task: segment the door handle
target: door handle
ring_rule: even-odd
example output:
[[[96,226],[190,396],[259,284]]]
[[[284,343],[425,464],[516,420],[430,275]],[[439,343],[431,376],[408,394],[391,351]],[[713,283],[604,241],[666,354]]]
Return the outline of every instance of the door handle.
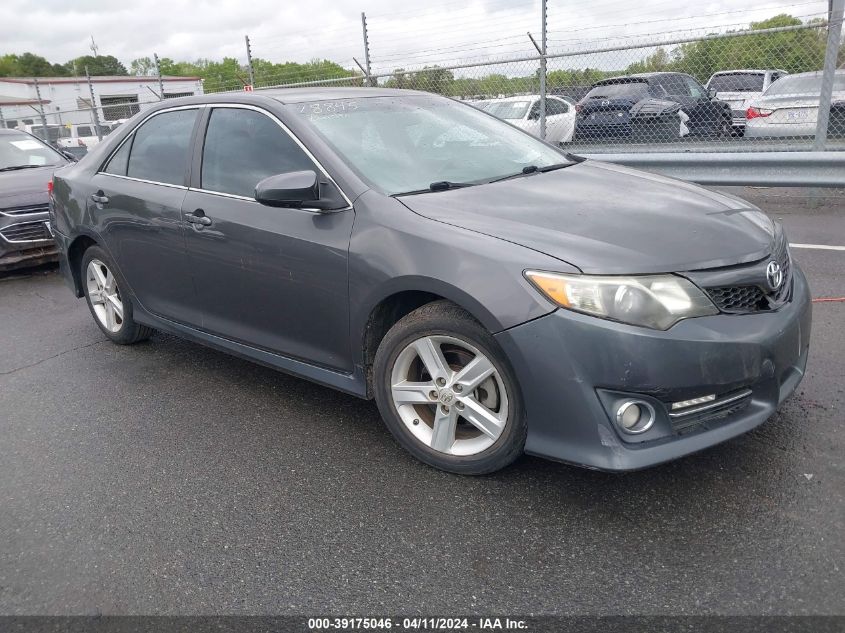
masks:
[[[92,194],[91,198],[95,203],[102,204],[106,204],[109,202],[109,198],[106,196],[102,190],[100,190],[93,194]]]
[[[197,209],[191,214],[186,214],[185,218],[187,222],[197,225],[202,226],[209,226],[212,224],[212,220],[206,216],[202,209]]]

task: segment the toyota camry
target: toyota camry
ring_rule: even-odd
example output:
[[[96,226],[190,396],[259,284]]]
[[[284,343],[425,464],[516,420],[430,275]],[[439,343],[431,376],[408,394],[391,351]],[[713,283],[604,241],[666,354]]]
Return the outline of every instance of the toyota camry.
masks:
[[[652,466],[722,442],[762,424],[795,389],[805,372],[811,325],[809,291],[803,272],[792,260],[783,227],[742,199],[668,178],[573,156],[471,106],[427,93],[373,88],[281,89],[167,100],[133,117],[77,163],[54,174],[50,214],[66,278],[77,297],[83,297],[103,335],[119,345],[138,343],[158,329],[376,402],[388,429],[402,446],[425,463],[454,473],[479,474],[501,469],[524,452],[588,467],[616,471]]]

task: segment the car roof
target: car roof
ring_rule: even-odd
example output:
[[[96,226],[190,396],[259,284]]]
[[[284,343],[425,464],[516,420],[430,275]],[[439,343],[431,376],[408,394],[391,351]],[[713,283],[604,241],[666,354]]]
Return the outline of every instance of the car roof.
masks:
[[[405,96],[432,96],[432,93],[423,91],[400,89],[365,87],[304,87],[300,88],[284,88],[262,89],[252,94],[267,96],[286,104],[320,100],[350,99]]]

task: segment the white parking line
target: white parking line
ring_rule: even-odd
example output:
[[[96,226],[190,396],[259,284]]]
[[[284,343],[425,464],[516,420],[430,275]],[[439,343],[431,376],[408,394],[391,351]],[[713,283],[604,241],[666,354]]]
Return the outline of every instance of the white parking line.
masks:
[[[826,250],[845,251],[845,246],[824,245],[814,244],[810,244],[790,243],[790,247],[795,248],[811,249]]]

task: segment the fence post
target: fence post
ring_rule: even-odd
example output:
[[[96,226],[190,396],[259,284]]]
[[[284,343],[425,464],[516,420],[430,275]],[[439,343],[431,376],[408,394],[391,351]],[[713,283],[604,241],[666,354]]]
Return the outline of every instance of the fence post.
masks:
[[[845,10],[845,0],[830,0],[830,7],[828,21],[828,34],[821,88],[816,130],[813,149],[817,151],[825,150],[826,145],[834,80],[843,22],[843,14]]]
[[[367,23],[365,14],[363,11],[361,14],[364,50],[366,84],[371,87],[373,87],[373,82],[371,78],[371,70]]]
[[[540,109],[539,115],[540,127],[540,138],[545,140],[546,136],[546,98],[547,88],[546,84],[547,74],[547,61],[546,57],[547,49],[547,0],[541,0],[541,42],[540,79],[540,99],[539,103]]]
[[[49,134],[47,124],[39,83],[37,78],[33,78],[34,83],[38,102],[44,137],[41,139],[48,143],[50,142]]]
[[[255,86],[255,78],[253,65],[251,51],[250,40],[248,35],[245,35],[245,40],[247,59],[247,63],[250,86]]]
[[[159,90],[159,97],[160,101],[164,99],[164,93],[162,76],[160,66],[159,58],[157,54],[158,53],[154,53],[154,61],[158,80]]]
[[[93,83],[87,66],[85,68],[86,77],[89,89],[92,111],[92,118],[97,136],[100,142],[103,138],[95,96],[93,87]]]
[[[2,106],[0,106],[0,129],[5,129],[6,127],[6,123],[3,114],[2,110]]]

